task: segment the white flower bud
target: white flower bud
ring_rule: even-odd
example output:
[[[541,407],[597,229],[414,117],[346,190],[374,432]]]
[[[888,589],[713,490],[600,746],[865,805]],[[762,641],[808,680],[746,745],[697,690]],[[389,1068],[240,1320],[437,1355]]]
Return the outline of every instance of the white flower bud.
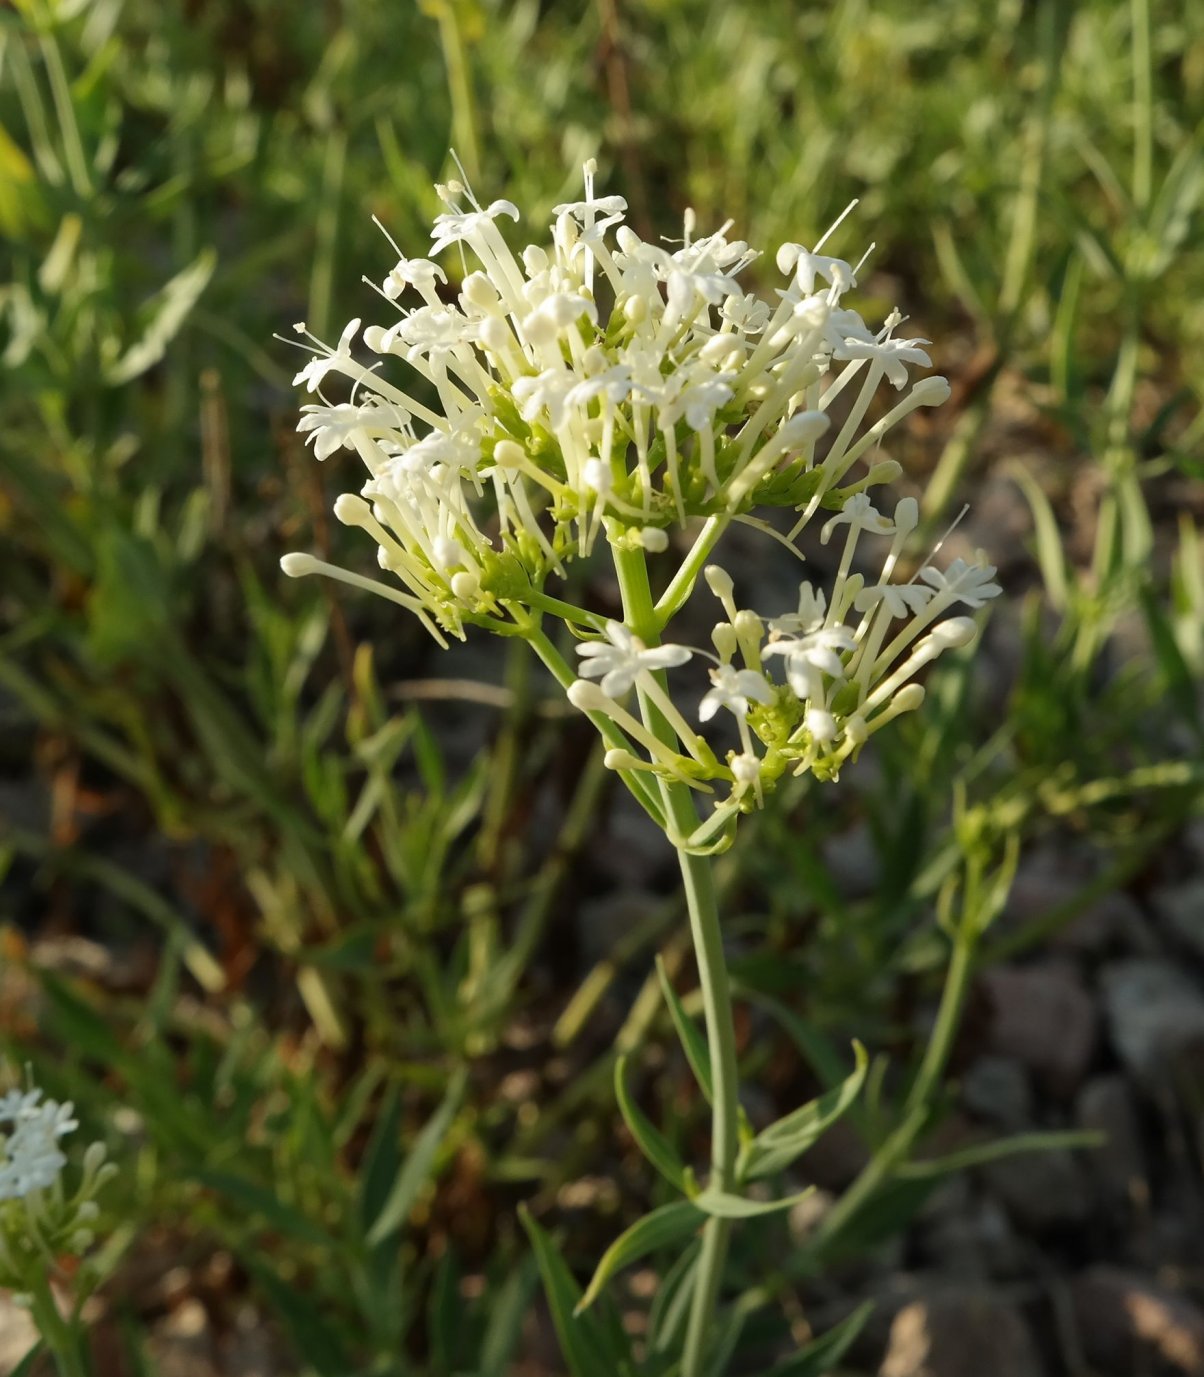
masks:
[[[603,762],[605,767],[612,770],[630,770],[644,767],[646,763],[629,751],[619,748],[611,748],[605,752]]]
[[[950,397],[951,389],[947,379],[937,374],[919,380],[913,384],[907,400],[923,406],[937,406],[942,404]]]
[[[526,458],[524,449],[516,442],[508,439],[497,441],[493,453],[493,460],[500,468],[513,470],[520,468]]]
[[[291,578],[301,577],[315,572],[319,562],[313,555],[302,552],[290,552],[281,557],[280,566],[285,575]]]
[[[504,320],[496,316],[489,316],[478,325],[478,339],[485,350],[494,355],[501,355],[509,351],[515,344],[513,334]]]
[[[614,705],[611,699],[604,693],[598,685],[586,680],[578,679],[566,691],[566,696],[572,705],[582,711],[598,711],[609,713]]]
[[[450,587],[454,596],[462,602],[474,602],[479,595],[481,587],[480,580],[477,574],[470,571],[463,570],[454,574],[450,581]]]
[[[895,714],[916,710],[921,706],[926,696],[926,688],[922,685],[913,683],[905,686],[896,693],[890,703],[890,711]]]
[[[897,460],[886,460],[875,464],[870,468],[863,482],[866,487],[895,482],[903,473],[902,465]]]
[[[337,498],[333,507],[334,516],[343,524],[351,526],[361,526],[371,519],[371,509],[367,501],[356,494],[344,493]]]
[[[734,582],[730,575],[720,566],[713,564],[704,567],[704,577],[713,594],[723,603],[733,598],[734,591]]]
[[[486,274],[481,272],[467,274],[462,285],[462,296],[465,301],[489,315],[493,314],[500,306],[500,300],[497,290]]]
[[[919,524],[919,506],[915,498],[905,497],[897,503],[893,517],[897,536],[902,537],[910,534]]]
[[[977,630],[976,624],[972,619],[964,617],[955,617],[939,623],[920,643],[917,649],[924,650],[931,645],[934,658],[945,650],[959,648],[969,643],[975,635]]]
[[[637,533],[640,545],[644,549],[652,553],[661,553],[668,549],[669,539],[667,532],[663,528],[653,527],[643,527]]]
[[[730,663],[734,657],[739,645],[738,638],[734,626],[727,622],[716,623],[712,631],[712,641],[720,658],[723,663]]]

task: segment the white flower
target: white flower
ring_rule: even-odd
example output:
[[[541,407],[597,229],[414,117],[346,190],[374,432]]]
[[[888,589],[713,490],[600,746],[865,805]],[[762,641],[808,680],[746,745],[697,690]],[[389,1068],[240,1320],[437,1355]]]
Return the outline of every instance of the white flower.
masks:
[[[1002,591],[999,585],[992,581],[996,572],[995,567],[984,563],[970,564],[959,558],[952,561],[944,573],[931,565],[920,570],[920,577],[935,589],[945,601],[959,601],[972,608],[981,608],[987,600],[997,597]]]
[[[350,321],[342,333],[337,348],[317,355],[298,372],[292,381],[294,386],[305,385],[308,391],[315,392],[331,370],[342,371],[345,365],[353,364],[350,347],[359,331],[361,320],[357,318]],[[298,330],[303,331],[304,327],[299,325]]]
[[[778,269],[785,274],[794,271],[800,291],[809,296],[814,290],[816,276],[826,279],[838,293],[857,286],[857,281],[852,266],[844,260],[813,253],[799,243],[785,243],[779,248],[776,258]]]
[[[7,1107],[16,1111],[4,1116],[15,1128],[3,1141],[0,1162],[0,1200],[18,1198],[53,1185],[67,1161],[58,1144],[58,1140],[77,1127],[78,1123],[72,1116],[73,1105],[49,1100],[36,1104],[41,1092],[29,1092],[21,1099],[14,1099],[15,1091],[6,1097]]]
[[[546,412],[550,428],[557,431],[567,423],[571,395],[579,380],[571,370],[562,367],[546,369],[537,375],[520,377],[513,384],[512,393],[524,420],[531,424],[539,420],[541,411]]]
[[[432,253],[437,253],[450,244],[474,238],[487,228],[492,226],[492,222],[501,215],[507,215],[517,222],[520,218],[518,208],[507,200],[496,200],[484,209],[477,208],[467,212],[453,210],[436,217],[432,234]]]
[[[425,293],[434,289],[436,281],[446,283],[446,275],[440,267],[428,259],[421,258],[411,259],[400,257],[382,285],[383,294],[391,300],[395,300],[404,290],[407,285],[413,285]]]
[[[371,402],[366,404],[342,403],[332,407],[310,404],[302,407],[302,418],[297,426],[297,432],[307,435],[306,444],[313,443],[316,458],[321,461],[340,448],[355,449],[354,438],[357,432],[382,435],[401,429],[408,421],[408,415],[399,407],[386,403]]]
[[[737,670],[729,663],[709,671],[713,686],[701,700],[698,713],[700,720],[707,721],[714,717],[720,707],[726,708],[740,719],[747,718],[751,700],[764,704],[772,703],[774,690],[764,676],[750,669]]]
[[[842,360],[870,359],[876,361],[892,385],[899,390],[908,382],[907,362],[929,367],[933,366],[931,358],[920,346],[930,342],[925,339],[898,340],[890,338],[866,340],[847,336],[834,352],[834,358]]]
[[[818,629],[823,625],[826,613],[826,598],[823,590],[816,590],[808,580],[800,583],[798,608],[795,613],[784,614],[768,621],[772,640],[777,641],[782,638],[793,638]]]
[[[896,585],[888,583],[881,583],[864,588],[855,596],[854,605],[857,611],[865,612],[881,604],[885,606],[888,616],[894,619],[921,612],[934,595],[931,589],[916,584]]]
[[[850,629],[843,625],[833,625],[797,635],[783,637],[768,644],[761,653],[765,656],[781,655],[785,658],[788,683],[800,699],[821,697],[822,692],[821,674],[835,679],[843,676],[844,668],[838,654],[856,649],[856,642]]]
[[[600,679],[600,690],[611,699],[621,697],[633,686],[641,674],[652,670],[680,666],[691,659],[693,652],[686,647],[670,644],[649,648],[623,624],[609,620],[606,625],[607,641],[591,641],[577,645],[576,652],[584,661],[579,672],[583,677]]]
[[[720,308],[720,316],[748,336],[761,333],[769,323],[770,307],[753,293],[744,295],[731,295],[724,300]]]
[[[395,338],[399,337],[407,347],[405,356],[409,362],[426,354],[436,360],[455,350],[458,346],[470,343],[477,335],[477,325],[455,308],[427,306],[417,309],[382,336],[380,352],[390,352]]]
[[[850,497],[841,511],[827,521],[821,531],[821,543],[826,544],[836,526],[847,523],[852,533],[864,530],[877,534],[891,534],[895,530],[892,522],[874,507],[870,498],[863,491]]]
[[[824,745],[831,743],[838,734],[837,724],[833,714],[824,708],[812,707],[805,713],[803,725],[817,744]]]
[[[42,1091],[36,1088],[26,1091],[13,1089],[0,1096],[0,1124],[16,1122],[34,1111],[42,1096]]]

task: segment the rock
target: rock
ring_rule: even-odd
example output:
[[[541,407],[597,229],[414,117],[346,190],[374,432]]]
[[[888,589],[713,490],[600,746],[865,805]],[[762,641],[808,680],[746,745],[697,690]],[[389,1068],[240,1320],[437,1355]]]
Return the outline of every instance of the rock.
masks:
[[[1065,906],[1077,906],[1081,895],[1092,881],[1094,868],[1089,857],[1068,859],[1064,850],[1051,848],[1034,852],[1022,861],[999,921],[999,930],[1008,934],[1040,929]],[[1152,948],[1146,916],[1133,898],[1122,891],[1113,891],[1087,901],[1080,911],[1048,931],[1048,946],[1076,954],[1096,956],[1118,946],[1148,953]]]
[[[1169,929],[1198,956],[1204,957],[1204,877],[1194,877],[1182,883],[1161,889],[1153,897],[1154,907]]]
[[[152,1362],[152,1370],[161,1377],[218,1377],[215,1348],[211,1330],[204,1306],[197,1299],[188,1299],[155,1324],[145,1346]]]
[[[6,1377],[14,1371],[38,1341],[38,1334],[28,1310],[16,1305],[8,1293],[0,1293],[0,1377]]]
[[[1038,1234],[1082,1224],[1091,1213],[1091,1193],[1084,1169],[1072,1153],[1064,1149],[1050,1149],[1001,1158],[984,1166],[980,1170],[991,1191],[999,1197],[1013,1219],[1024,1229]]]
[[[1087,1165],[1106,1196],[1118,1201],[1129,1201],[1137,1197],[1148,1197],[1148,1175],[1136,1103],[1128,1082],[1123,1075],[1113,1074],[1092,1079],[1083,1088],[1076,1103],[1076,1118],[1079,1129],[1103,1134],[1105,1140],[1102,1146],[1086,1154]]]
[[[1141,1080],[1150,1085],[1165,1082],[1177,1069],[1193,1068],[1198,1076],[1204,1073],[1204,992],[1179,966],[1161,958],[1137,957],[1111,963],[1101,972],[1105,1006],[1111,1041],[1125,1065]]]
[[[991,1055],[978,1057],[965,1072],[961,1086],[962,1105],[980,1118],[1013,1132],[1031,1123],[1033,1116],[1033,1094],[1028,1072],[1023,1064],[1013,1058]]]
[[[1007,1215],[997,1200],[978,1191],[967,1174],[959,1174],[943,1182],[926,1203],[916,1220],[920,1254],[933,1269],[963,1283],[1022,1275],[1030,1266],[1026,1248],[1013,1229]]]
[[[1089,1067],[1096,1044],[1097,1021],[1094,1005],[1075,969],[1066,962],[1048,962],[1043,965],[1019,968],[1002,967],[986,972],[981,980],[992,1002],[994,1016],[989,1041],[992,1050],[1025,1064],[1052,1093],[1070,1095],[1081,1083]]]
[[[1027,1324],[1017,1309],[989,1290],[969,1292],[936,1293],[903,1306],[892,1323],[887,1351],[879,1370],[879,1377],[1041,1377],[1044,1369]]]
[[[1104,1373],[1122,1377],[1138,1373],[1152,1377],[1197,1377],[1204,1372],[1204,1312],[1188,1298],[1139,1275],[1103,1266],[1090,1269],[1072,1282],[1071,1297],[1078,1337],[1085,1356]]]

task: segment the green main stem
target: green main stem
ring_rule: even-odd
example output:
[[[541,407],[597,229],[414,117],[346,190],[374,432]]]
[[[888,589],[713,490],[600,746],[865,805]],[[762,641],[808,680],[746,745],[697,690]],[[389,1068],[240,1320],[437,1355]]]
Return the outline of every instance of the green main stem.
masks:
[[[677,847],[702,993],[713,1086],[710,1188],[729,1193],[734,1190],[738,1140],[738,1067],[729,983],[710,858],[691,854],[681,845]],[[711,1217],[704,1227],[686,1335],[681,1377],[699,1377],[704,1368],[707,1340],[714,1320],[732,1221]],[[627,626],[650,647],[659,641],[662,623],[653,604],[642,551],[614,551]],[[690,789],[684,784],[661,779],[660,786],[666,816],[676,836],[685,839],[697,828],[699,819]],[[655,705],[640,696],[645,725],[675,750],[677,740]]]

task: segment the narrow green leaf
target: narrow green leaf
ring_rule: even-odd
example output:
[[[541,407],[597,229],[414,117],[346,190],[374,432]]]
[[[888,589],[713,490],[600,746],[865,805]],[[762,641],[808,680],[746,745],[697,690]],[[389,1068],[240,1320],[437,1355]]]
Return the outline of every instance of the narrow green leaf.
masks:
[[[466,1082],[466,1072],[461,1067],[452,1077],[443,1101],[419,1134],[403,1163],[385,1202],[367,1235],[368,1245],[374,1246],[402,1227],[408,1218],[420,1192],[429,1179],[437,1152],[459,1107]]]
[[[1033,516],[1035,532],[1036,553],[1050,603],[1056,610],[1064,610],[1067,606],[1069,585],[1063,543],[1055,515],[1046,495],[1030,472],[1018,462],[1008,466],[1008,473],[1022,490]]]
[[[607,1281],[617,1272],[655,1249],[666,1246],[692,1234],[703,1221],[702,1213],[690,1201],[679,1201],[659,1207],[639,1220],[616,1239],[603,1255],[585,1292],[573,1312],[577,1316],[594,1301]]]
[[[211,278],[217,259],[213,248],[204,248],[193,262],[171,278],[141,311],[143,322],[142,333],[117,359],[107,364],[104,370],[105,381],[114,387],[130,382],[162,359],[170,342],[178,332]]]
[[[648,1318],[648,1340],[652,1351],[659,1353],[676,1349],[679,1343],[679,1336],[683,1331],[693,1290],[692,1283],[697,1266],[701,1245],[700,1239],[688,1246],[661,1280],[653,1299]]]
[[[607,1358],[605,1338],[593,1315],[576,1314],[581,1292],[551,1239],[537,1223],[525,1206],[519,1206],[520,1219],[533,1246],[562,1353],[572,1377],[615,1377],[615,1367]]]
[[[35,1366],[38,1360],[45,1352],[45,1348],[42,1342],[38,1342],[25,1356],[11,1372],[10,1377],[31,1377],[35,1370]]]
[[[1085,1131],[1068,1131],[1064,1132],[1037,1132],[1018,1135],[993,1142],[975,1145],[938,1158],[910,1162],[899,1167],[896,1173],[898,1177],[913,1180],[936,1178],[1013,1155],[1059,1149],[1091,1149],[1101,1147],[1106,1140],[1102,1134]]]
[[[690,1203],[695,1207],[712,1216],[729,1219],[741,1219],[763,1216],[789,1209],[814,1193],[816,1187],[812,1186],[798,1193],[774,1201],[760,1201],[710,1189],[703,1192]]]
[[[360,1199],[360,1229],[366,1235],[381,1214],[402,1163],[400,1145],[401,1123],[401,1098],[399,1086],[395,1083],[388,1087],[370,1139],[361,1170]]]
[[[627,1056],[621,1054],[615,1065],[615,1089],[620,1111],[627,1126],[645,1156],[670,1183],[683,1193],[687,1193],[685,1166],[667,1140],[643,1113],[630,1094],[626,1081]]]
[[[868,1057],[864,1047],[854,1041],[856,1063],[854,1071],[839,1085],[818,1098],[772,1124],[759,1135],[749,1149],[745,1174],[748,1179],[756,1179],[783,1169],[814,1144],[831,1125],[844,1114],[857,1098],[865,1081],[868,1065]]]
[[[831,1371],[844,1355],[866,1323],[874,1307],[874,1302],[866,1301],[832,1329],[796,1354],[773,1367],[766,1377],[819,1377]]]
[[[531,1258],[527,1256],[519,1267],[511,1271],[493,1298],[489,1317],[480,1352],[479,1367],[480,1377],[505,1377],[521,1337],[524,1322],[531,1309],[532,1294],[537,1283],[537,1274]]]
[[[1177,640],[1174,627],[1157,598],[1150,589],[1141,589],[1140,600],[1156,657],[1168,692],[1185,724],[1191,727],[1198,739],[1204,735],[1204,725],[1200,712],[1198,677],[1185,658]]]
[[[656,962],[658,976],[673,1021],[687,1058],[697,1080],[708,1102],[713,1102],[713,1085],[709,1052],[703,1035],[686,1013],[671,984],[662,958],[658,956]]]

